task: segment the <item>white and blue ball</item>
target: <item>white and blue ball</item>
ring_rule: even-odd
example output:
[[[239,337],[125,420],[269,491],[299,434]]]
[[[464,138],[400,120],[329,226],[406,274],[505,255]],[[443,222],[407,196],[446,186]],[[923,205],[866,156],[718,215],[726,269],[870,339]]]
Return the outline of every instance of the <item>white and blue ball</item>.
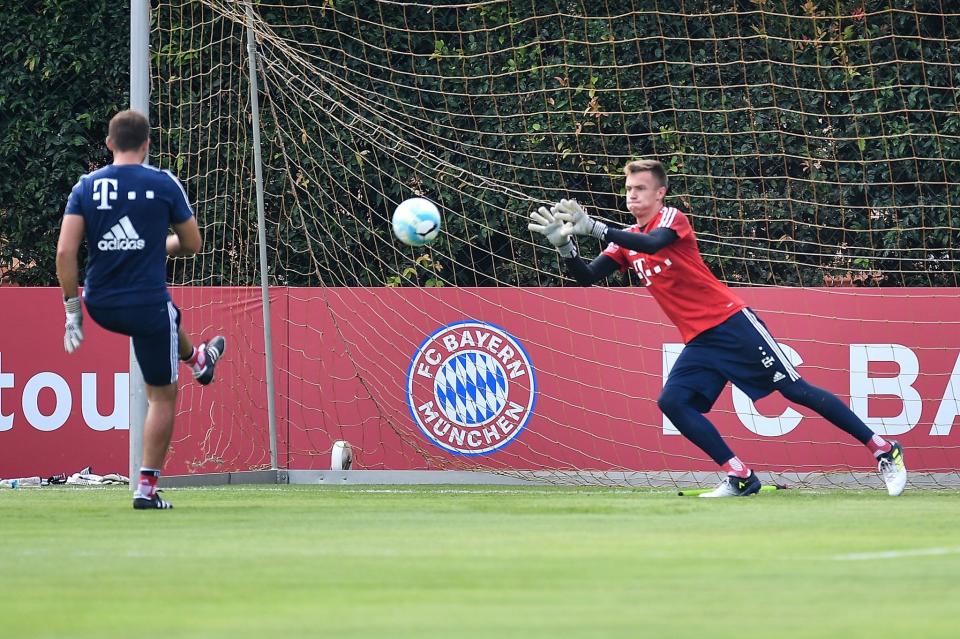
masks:
[[[441,218],[439,210],[434,203],[424,198],[411,198],[402,202],[396,207],[392,219],[393,232],[398,239],[405,244],[412,246],[423,246],[433,241],[439,234],[441,226]]]

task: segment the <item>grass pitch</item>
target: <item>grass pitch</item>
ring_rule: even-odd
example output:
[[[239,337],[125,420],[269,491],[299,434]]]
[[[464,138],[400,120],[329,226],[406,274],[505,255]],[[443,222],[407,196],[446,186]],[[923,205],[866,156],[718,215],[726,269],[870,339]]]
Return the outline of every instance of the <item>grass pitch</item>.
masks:
[[[0,584],[0,636],[9,639],[86,637],[92,639],[141,637],[213,639],[331,637],[544,637],[797,638],[956,637],[960,578],[960,491],[911,491],[894,500],[879,491],[779,491],[745,499],[707,500],[676,496],[675,491],[552,488],[370,487],[271,486],[168,490],[164,495],[176,505],[173,511],[132,511],[128,489],[51,488],[0,491]]]

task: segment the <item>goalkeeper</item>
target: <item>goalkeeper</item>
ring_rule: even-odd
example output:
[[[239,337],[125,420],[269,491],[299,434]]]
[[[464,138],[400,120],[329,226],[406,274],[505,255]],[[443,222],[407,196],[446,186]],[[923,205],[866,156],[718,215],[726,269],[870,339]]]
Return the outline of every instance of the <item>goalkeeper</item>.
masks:
[[[901,445],[877,435],[833,394],[806,382],[782,352],[760,318],[728,287],[717,279],[702,260],[691,224],[683,211],[663,204],[669,181],[659,161],[632,161],[625,166],[626,206],[637,222],[621,231],[591,218],[576,200],[563,200],[549,209],[542,207],[531,215],[529,230],[543,234],[559,251],[569,272],[585,287],[593,284],[618,271],[633,270],[681,333],[685,346],[668,376],[657,404],[683,435],[704,452],[728,474],[716,489],[700,497],[726,497],[751,495],[759,491],[761,483],[749,466],[735,455],[706,416],[728,379],[755,401],[776,390],[791,401],[811,409],[866,446],[873,454],[890,496],[900,495],[908,479]],[[589,235],[609,244],[590,264],[581,259],[570,235]]]
[[[102,328],[131,337],[134,349],[145,382],[148,406],[144,424],[142,466],[132,506],[136,509],[167,509],[173,506],[157,494],[157,483],[173,434],[179,358],[189,366],[200,385],[212,382],[216,363],[224,351],[225,339],[220,335],[195,347],[180,325],[180,311],[173,303],[165,283],[167,255],[190,256],[199,250],[203,239],[181,183],[169,172],[142,165],[149,148],[149,125],[145,116],[130,109],[119,113],[110,120],[106,145],[113,155],[113,163],[81,177],[73,188],[66,205],[57,248],[57,274],[63,292],[66,317],[64,348],[69,354],[77,351],[83,339],[82,312],[78,291],[79,280],[78,249],[85,238],[88,250],[84,294],[88,313]],[[175,234],[167,235],[171,224]]]

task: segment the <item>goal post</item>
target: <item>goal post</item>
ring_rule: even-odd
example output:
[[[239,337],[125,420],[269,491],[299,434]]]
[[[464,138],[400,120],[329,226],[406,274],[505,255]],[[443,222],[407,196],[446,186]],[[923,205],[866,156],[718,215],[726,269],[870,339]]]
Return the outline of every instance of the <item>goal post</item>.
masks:
[[[271,469],[278,470],[275,399],[273,380],[273,369],[267,253],[265,234],[263,191],[260,145],[260,132],[255,40],[253,34],[253,14],[251,6],[246,3],[247,46],[250,111],[257,217],[259,264],[259,275],[263,313],[265,399],[267,407],[268,441]],[[149,0],[136,0],[131,4],[130,33],[130,107],[150,117],[150,37],[151,29]],[[135,477],[142,462],[143,433],[147,403],[144,382],[131,341],[130,347],[129,394],[130,417],[129,460],[130,477]]]
[[[265,226],[265,212],[260,133],[260,118],[256,44],[254,33],[254,14],[250,2],[245,2],[249,88],[251,111],[251,123],[257,221],[257,239],[261,296],[263,306],[265,386],[267,407],[268,437],[270,444],[271,469],[278,470],[278,463],[274,375],[273,374],[272,324],[270,316],[270,305],[268,273],[268,263]]]
[[[960,196],[960,119],[953,79],[960,68],[954,34],[960,15],[937,3],[915,3],[908,9],[845,0],[831,4],[658,2],[551,4],[506,1],[449,3],[164,0],[153,8],[150,109],[159,132],[154,161],[181,176],[195,205],[204,238],[203,253],[168,267],[177,302],[192,333],[227,333],[232,348],[215,386],[183,388],[171,464],[180,473],[327,469],[334,441],[349,441],[359,470],[472,471],[590,483],[650,484],[713,471],[709,459],[680,438],[656,408],[656,398],[681,344],[679,334],[646,295],[644,279],[628,272],[586,291],[575,287],[554,250],[525,229],[531,209],[573,196],[609,224],[624,227],[622,166],[631,159],[657,157],[669,170],[669,203],[689,213],[707,265],[760,313],[806,378],[835,392],[878,432],[904,441],[914,467],[938,484],[955,476],[959,454],[952,422],[960,411],[958,353],[943,347],[957,327],[957,206]],[[733,448],[759,469],[799,481],[874,482],[870,459],[859,444],[813,415],[772,398],[756,404],[728,387],[711,416]],[[418,195],[435,201],[444,215],[441,238],[421,250],[403,246],[390,233],[390,215],[398,202]],[[263,195],[257,195],[252,100],[260,97]],[[581,253],[593,258],[603,247],[581,237]],[[249,60],[248,26],[256,42],[257,66]],[[494,372],[489,387],[476,371]],[[254,67],[261,91],[250,91]]]
[[[150,73],[150,0],[132,0],[130,7],[130,107],[144,114],[149,120],[150,112],[150,91],[149,87]],[[147,401],[145,383],[135,354],[132,337],[129,341],[129,370],[128,385],[129,407],[129,473],[131,489],[135,492],[138,488],[134,478],[138,477],[142,464],[144,427],[147,408]]]

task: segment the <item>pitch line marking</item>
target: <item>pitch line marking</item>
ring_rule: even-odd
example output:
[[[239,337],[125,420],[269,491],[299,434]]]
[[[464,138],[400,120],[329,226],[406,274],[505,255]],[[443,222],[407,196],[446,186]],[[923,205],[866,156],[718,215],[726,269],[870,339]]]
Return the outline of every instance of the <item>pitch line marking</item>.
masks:
[[[914,549],[883,551],[876,552],[854,553],[830,556],[830,559],[837,561],[869,561],[885,559],[892,559],[910,557],[937,556],[953,554],[960,554],[960,547],[933,547],[935,548]]]

